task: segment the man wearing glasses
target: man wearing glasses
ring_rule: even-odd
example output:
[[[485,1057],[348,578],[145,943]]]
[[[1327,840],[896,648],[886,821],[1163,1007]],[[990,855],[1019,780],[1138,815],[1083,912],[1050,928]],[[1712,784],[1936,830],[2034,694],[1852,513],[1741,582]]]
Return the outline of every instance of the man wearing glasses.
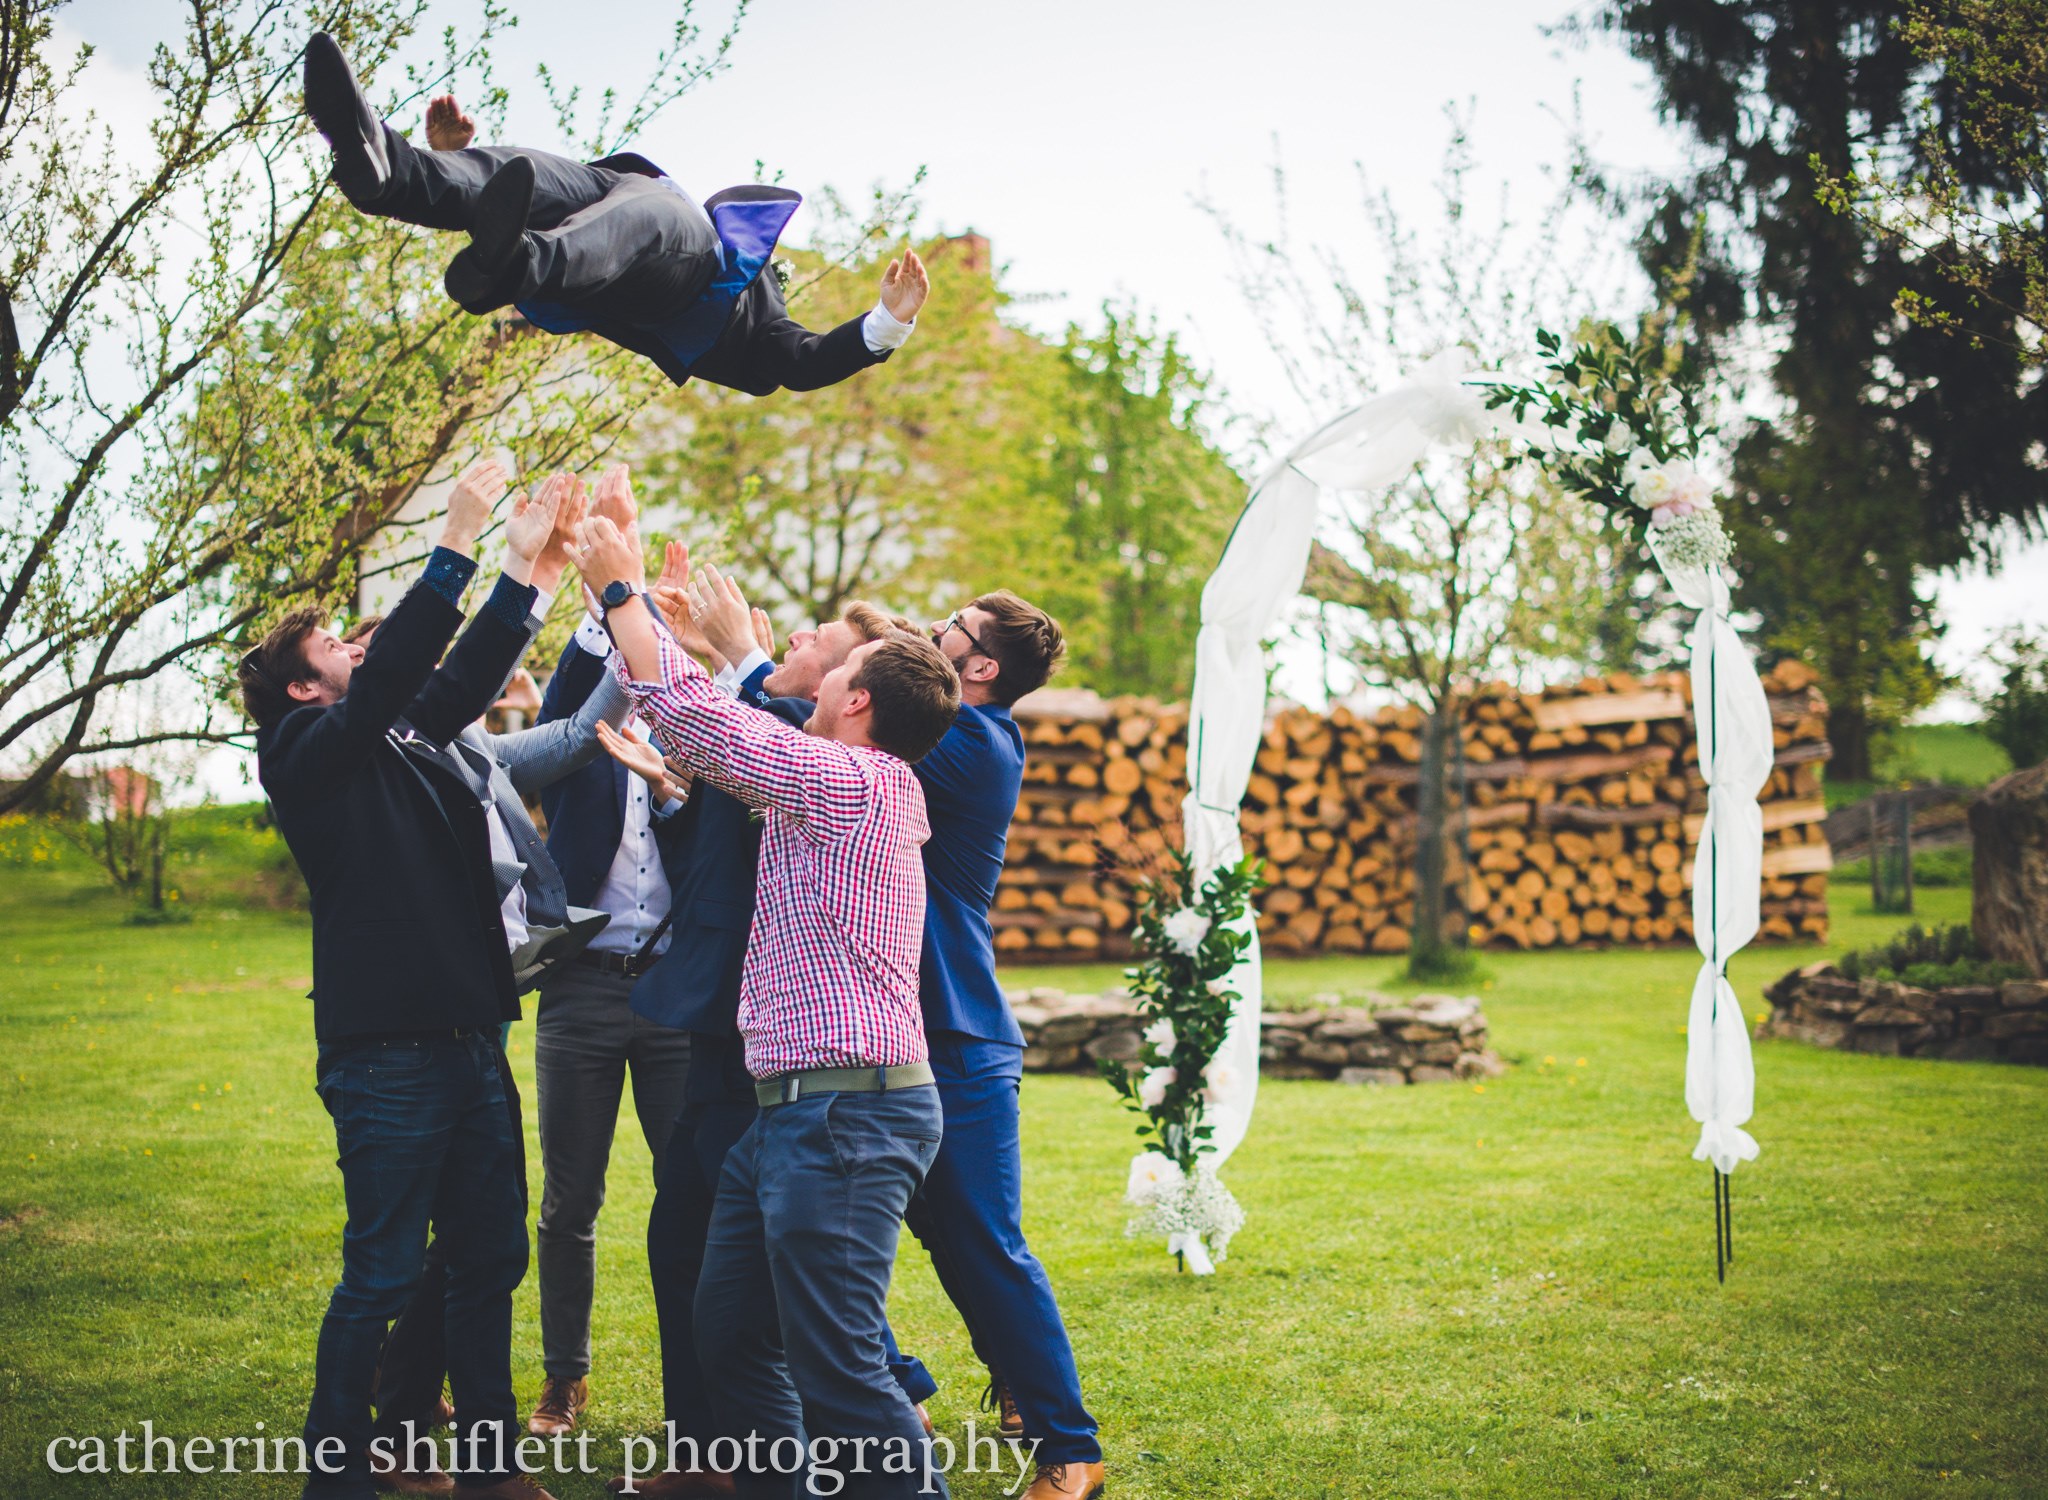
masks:
[[[961,676],[962,702],[948,735],[913,768],[923,788],[932,835],[923,848],[928,900],[920,968],[922,1009],[946,1127],[938,1153],[906,1215],[991,1373],[991,1395],[1007,1434],[1035,1441],[1038,1470],[1028,1500],[1094,1496],[1103,1486],[1103,1470],[1095,1423],[1083,1404],[1074,1355],[1046,1273],[1022,1233],[1019,1097],[1024,1040],[996,978],[990,912],[1022,783],[1025,748],[1010,706],[1046,681],[1065,655],[1062,631],[1048,614],[1004,589],[980,597],[933,626],[933,638]]]
[[[1048,1279],[1022,1234],[1019,1105],[1023,1038],[996,978],[992,928],[988,920],[1021,787],[1025,747],[1010,706],[1048,680],[1065,653],[1061,629],[1046,613],[1005,589],[982,596],[931,626],[932,637],[960,675],[963,699],[950,731],[912,768],[924,791],[932,835],[922,848],[927,897],[920,967],[921,1005],[946,1128],[939,1152],[907,1215],[991,1374],[990,1396],[1007,1435],[1037,1441],[1038,1472],[1028,1500],[1093,1495],[1103,1482],[1095,1423],[1083,1404],[1073,1352]],[[747,648],[748,611],[730,582],[706,568],[694,592],[698,623],[713,648],[735,658],[730,675],[752,685],[767,657]],[[930,1378],[914,1360],[898,1356],[893,1373],[913,1394],[930,1391]],[[768,692],[787,691],[788,664],[762,684]]]

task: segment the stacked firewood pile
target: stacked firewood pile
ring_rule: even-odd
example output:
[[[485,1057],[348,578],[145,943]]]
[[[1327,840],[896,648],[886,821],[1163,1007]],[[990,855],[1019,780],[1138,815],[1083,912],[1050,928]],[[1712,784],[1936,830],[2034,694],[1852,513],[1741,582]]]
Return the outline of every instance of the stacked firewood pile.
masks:
[[[1705,806],[1685,673],[1642,679],[1616,673],[1529,695],[1490,685],[1468,702],[1450,764],[1448,902],[1478,946],[1523,948],[1690,940],[1692,863]],[[1067,692],[1040,694],[1020,705],[1028,768],[993,917],[999,951],[1009,960],[1126,956],[1136,883],[1177,844],[1188,761],[1186,708]],[[1321,715],[1289,706],[1270,717],[1241,813],[1247,851],[1265,859],[1269,881],[1258,902],[1263,943],[1275,952],[1406,952],[1411,940],[1423,715],[1408,706],[1361,714],[1340,705]],[[1765,838],[1762,941],[1825,938],[1828,848],[1822,832],[1825,705],[1803,663],[1783,662],[1767,676],[1777,761],[1761,797]]]

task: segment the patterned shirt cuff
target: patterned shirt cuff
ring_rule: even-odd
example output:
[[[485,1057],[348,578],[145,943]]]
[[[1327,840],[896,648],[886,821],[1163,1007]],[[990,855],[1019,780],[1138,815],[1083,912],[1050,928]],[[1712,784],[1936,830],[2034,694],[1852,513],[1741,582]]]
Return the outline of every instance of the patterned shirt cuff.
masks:
[[[423,579],[424,585],[459,608],[464,592],[478,568],[475,559],[437,545],[429,557]]]
[[[486,606],[514,629],[523,633],[538,591],[531,584],[518,584],[501,572]]]
[[[863,339],[870,353],[879,355],[901,347],[909,338],[915,327],[915,320],[905,323],[895,318],[879,301],[867,314],[862,325]]]

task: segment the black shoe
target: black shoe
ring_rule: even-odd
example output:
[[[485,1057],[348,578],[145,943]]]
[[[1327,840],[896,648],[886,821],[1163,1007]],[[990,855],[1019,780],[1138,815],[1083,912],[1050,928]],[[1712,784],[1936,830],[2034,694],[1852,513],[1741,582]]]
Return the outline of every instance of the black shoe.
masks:
[[[526,245],[526,225],[535,189],[535,168],[530,158],[515,155],[498,168],[476,197],[471,230],[472,243],[452,260],[443,278],[448,295],[470,312],[484,313],[516,300]]]
[[[363,94],[332,36],[316,32],[305,49],[304,90],[307,113],[334,152],[333,178],[352,201],[375,200],[391,177],[382,121]]]

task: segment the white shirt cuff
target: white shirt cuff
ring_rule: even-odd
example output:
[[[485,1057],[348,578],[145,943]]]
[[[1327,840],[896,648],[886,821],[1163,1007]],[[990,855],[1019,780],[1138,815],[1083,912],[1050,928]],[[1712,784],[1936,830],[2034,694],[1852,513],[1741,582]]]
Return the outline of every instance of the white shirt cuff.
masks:
[[[737,664],[729,663],[720,669],[715,678],[717,685],[729,694],[736,696],[745,680],[761,666],[772,663],[772,658],[756,646]]]
[[[915,319],[908,323],[897,320],[880,301],[865,316],[862,329],[864,342],[871,353],[880,354],[899,348],[907,341],[915,327]]]
[[[604,628],[586,615],[575,631],[573,639],[582,650],[601,658],[608,657],[613,649],[611,640]]]
[[[534,600],[529,610],[529,617],[545,620],[554,602],[555,594],[536,588]]]

